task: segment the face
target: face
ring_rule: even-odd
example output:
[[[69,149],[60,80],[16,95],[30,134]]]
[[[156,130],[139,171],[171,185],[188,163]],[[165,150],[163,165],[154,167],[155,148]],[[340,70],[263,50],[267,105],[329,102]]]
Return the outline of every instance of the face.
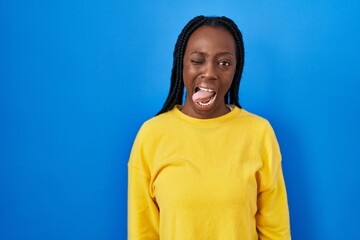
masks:
[[[185,102],[182,111],[186,114],[192,117],[205,119],[218,117],[227,113],[230,110],[226,107],[224,97],[231,85],[236,69],[236,52],[235,41],[233,37],[226,29],[206,26],[202,26],[193,32],[188,41],[183,60],[183,79],[187,94]]]

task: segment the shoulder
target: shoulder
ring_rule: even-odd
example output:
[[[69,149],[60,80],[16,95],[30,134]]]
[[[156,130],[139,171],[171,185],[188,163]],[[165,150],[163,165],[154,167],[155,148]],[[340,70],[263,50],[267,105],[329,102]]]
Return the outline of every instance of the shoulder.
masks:
[[[269,121],[265,118],[256,114],[241,108],[239,112],[234,120],[238,123],[242,123],[240,124],[247,126],[245,127],[253,128],[261,130],[272,129],[272,127]]]
[[[252,125],[248,128],[253,130],[250,132],[257,136],[260,141],[265,149],[276,149],[276,151],[279,151],[279,148],[277,138],[274,130],[272,126],[269,121],[265,118],[255,114],[248,112],[244,109],[244,115],[248,118]]]
[[[145,121],[141,126],[138,132],[137,136],[141,138],[143,137],[147,137],[157,135],[162,132],[167,130],[166,129],[170,126],[172,126],[175,120],[171,113],[172,112],[167,112],[153,117]]]

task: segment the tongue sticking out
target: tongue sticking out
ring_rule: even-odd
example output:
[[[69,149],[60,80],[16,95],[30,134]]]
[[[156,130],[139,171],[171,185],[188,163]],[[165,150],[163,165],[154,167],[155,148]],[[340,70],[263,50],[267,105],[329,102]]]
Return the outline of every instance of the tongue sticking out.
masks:
[[[212,96],[213,97],[215,93],[214,91],[208,91],[200,89],[200,90],[195,93],[192,97],[193,101],[196,102],[206,102],[210,100]]]

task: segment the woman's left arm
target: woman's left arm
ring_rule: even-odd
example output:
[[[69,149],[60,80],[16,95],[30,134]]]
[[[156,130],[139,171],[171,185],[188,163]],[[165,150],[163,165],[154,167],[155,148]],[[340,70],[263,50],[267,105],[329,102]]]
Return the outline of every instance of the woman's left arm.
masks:
[[[263,167],[257,174],[258,186],[258,193],[257,202],[258,210],[256,215],[257,229],[260,240],[287,240],[291,239],[290,228],[289,214],[286,190],[283,174],[281,163],[281,154],[276,137],[270,125],[269,125],[264,134],[262,151]]]

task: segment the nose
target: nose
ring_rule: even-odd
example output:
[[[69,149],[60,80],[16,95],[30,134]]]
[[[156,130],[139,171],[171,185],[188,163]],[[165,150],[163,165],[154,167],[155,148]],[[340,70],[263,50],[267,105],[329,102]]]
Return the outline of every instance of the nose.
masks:
[[[212,79],[216,79],[217,77],[217,72],[216,65],[214,63],[208,62],[208,63],[204,65],[204,67],[201,77],[203,78]]]

